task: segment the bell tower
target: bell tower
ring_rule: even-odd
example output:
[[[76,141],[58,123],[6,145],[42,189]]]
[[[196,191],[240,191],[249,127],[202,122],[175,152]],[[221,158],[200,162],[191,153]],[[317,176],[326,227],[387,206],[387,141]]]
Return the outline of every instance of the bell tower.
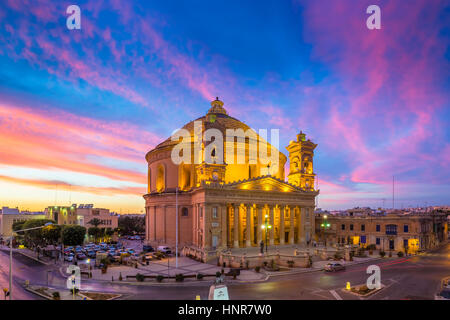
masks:
[[[213,182],[225,182],[226,163],[224,161],[224,151],[223,138],[225,135],[226,128],[216,120],[218,115],[222,114],[227,115],[226,111],[223,107],[224,103],[217,98],[211,102],[211,107],[202,123],[201,127],[198,128],[200,137],[204,137],[205,132],[209,130],[212,136],[213,137],[205,138],[209,141],[203,141],[201,145],[201,162],[195,167],[196,173],[196,186],[200,186],[201,182],[204,181],[208,183]]]
[[[288,150],[289,154],[290,169],[288,176],[288,182],[293,185],[300,187],[306,190],[313,191],[314,189],[315,175],[313,172],[313,165],[314,149],[318,146],[309,140],[306,140],[306,135],[301,131],[296,137],[296,141],[291,141],[286,149]]]

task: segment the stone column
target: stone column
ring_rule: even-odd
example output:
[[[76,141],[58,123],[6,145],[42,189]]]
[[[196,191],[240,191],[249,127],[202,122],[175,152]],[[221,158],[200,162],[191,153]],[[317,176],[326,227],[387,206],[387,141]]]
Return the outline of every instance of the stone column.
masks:
[[[226,248],[227,246],[227,240],[228,228],[227,223],[228,225],[227,207],[222,205],[221,204],[218,208],[221,221],[221,242],[220,246],[223,248]]]
[[[196,242],[197,229],[196,225],[197,215],[197,204],[194,204],[193,207],[193,216],[192,223],[193,227],[192,234],[192,241],[194,246],[195,246],[197,241]]]
[[[307,239],[306,240],[305,227],[307,223],[307,219],[305,215],[306,211],[304,207],[301,207],[300,210],[300,214],[301,220],[304,222],[300,225],[302,225],[300,229],[301,232],[300,237],[301,243],[306,243]]]
[[[262,241],[262,232],[263,216],[262,207],[261,205],[257,205],[256,207],[257,221],[258,225],[257,226],[257,246],[259,246],[261,241]]]
[[[289,244],[294,244],[294,218],[295,212],[292,207],[289,207],[288,210],[289,210],[290,218],[290,222],[289,239]]]
[[[303,212],[302,208],[296,207],[296,209],[298,220],[297,231],[298,237],[297,242],[298,244],[302,244],[303,230],[303,219],[302,212]]]
[[[164,243],[167,243],[167,214],[166,216],[167,210],[166,211],[167,206],[165,204],[163,207],[163,235]]]
[[[269,206],[269,214],[270,224],[272,227],[270,229],[269,236],[270,238],[269,243],[270,245],[274,245],[274,206]]]
[[[280,205],[280,217],[279,240],[280,245],[284,245],[285,243],[285,218],[284,216],[286,207],[282,205],[281,207]]]
[[[309,217],[310,223],[310,227],[311,241],[315,240],[315,220],[314,207],[310,207],[309,209],[309,213],[310,219]]]
[[[251,206],[247,204],[245,204],[246,214],[246,236],[245,247],[251,247]]]
[[[253,205],[250,206],[251,212],[251,221],[250,225],[251,231],[251,239],[250,237],[251,245],[253,246],[255,242],[256,237],[255,230],[255,223],[256,207]]]
[[[239,205],[235,205],[233,206],[234,214],[234,238],[233,247],[235,248],[239,248]]]

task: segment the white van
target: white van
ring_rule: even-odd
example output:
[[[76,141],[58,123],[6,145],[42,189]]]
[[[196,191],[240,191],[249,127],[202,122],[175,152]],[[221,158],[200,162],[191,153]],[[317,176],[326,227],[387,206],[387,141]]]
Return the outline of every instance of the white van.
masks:
[[[167,254],[171,254],[171,250],[170,247],[166,246],[158,246],[157,249],[157,251]]]

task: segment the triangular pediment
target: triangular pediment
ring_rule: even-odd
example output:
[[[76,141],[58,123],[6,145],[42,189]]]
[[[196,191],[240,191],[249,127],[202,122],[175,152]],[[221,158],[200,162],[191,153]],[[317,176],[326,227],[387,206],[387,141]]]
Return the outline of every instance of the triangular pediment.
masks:
[[[301,188],[297,187],[286,182],[282,180],[276,178],[272,176],[264,176],[241,181],[237,181],[226,185],[236,189],[249,190],[259,190],[281,192],[305,192]]]

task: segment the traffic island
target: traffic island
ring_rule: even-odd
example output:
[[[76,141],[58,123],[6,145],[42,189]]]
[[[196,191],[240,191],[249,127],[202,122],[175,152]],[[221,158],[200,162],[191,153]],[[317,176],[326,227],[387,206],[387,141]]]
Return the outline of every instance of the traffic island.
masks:
[[[121,294],[116,294],[100,292],[78,291],[74,294],[70,290],[66,289],[57,288],[42,286],[38,286],[29,285],[23,287],[28,291],[44,298],[48,300],[111,300],[116,299],[122,296]]]
[[[368,297],[380,291],[384,288],[386,287],[382,283],[379,289],[373,288],[375,289],[369,289],[366,284],[361,284],[363,285],[357,285],[352,287],[342,288],[342,292],[349,293],[357,296],[363,298]]]

